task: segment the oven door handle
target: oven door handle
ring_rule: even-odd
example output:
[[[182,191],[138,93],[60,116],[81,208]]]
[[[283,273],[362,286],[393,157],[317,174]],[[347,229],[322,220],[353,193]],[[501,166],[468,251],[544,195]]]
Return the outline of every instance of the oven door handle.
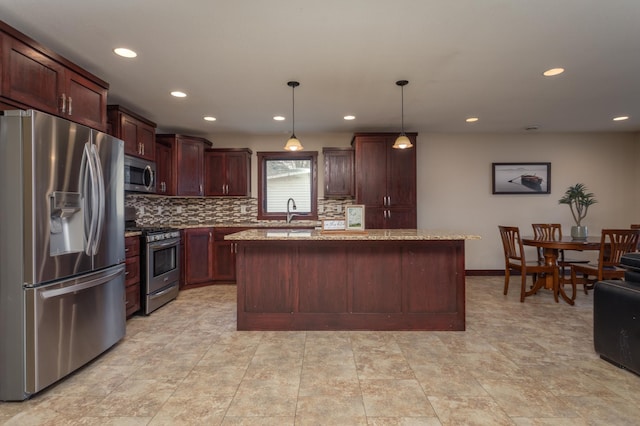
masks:
[[[162,296],[169,292],[174,290],[173,286],[159,292],[148,295],[150,296],[150,299],[154,299]]]
[[[159,242],[149,243],[148,246],[149,248],[154,250],[157,249],[163,249],[171,246],[175,246],[179,244],[179,240],[177,239],[172,239],[172,240],[164,242]]]

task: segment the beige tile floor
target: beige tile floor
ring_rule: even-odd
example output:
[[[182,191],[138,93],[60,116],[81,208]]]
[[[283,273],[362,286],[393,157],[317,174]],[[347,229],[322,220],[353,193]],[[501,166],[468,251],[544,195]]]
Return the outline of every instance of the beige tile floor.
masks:
[[[148,317],[135,317],[127,323],[127,337],[113,349],[60,383],[21,403],[0,403],[0,424],[15,425],[387,425],[640,425],[640,377],[600,360],[594,352],[592,340],[592,295],[579,294],[576,306],[554,302],[548,290],[530,298],[522,305],[518,299],[518,276],[513,279],[510,295],[502,296],[502,277],[467,277],[467,332],[235,332],[235,286],[208,287],[182,292],[178,299]]]

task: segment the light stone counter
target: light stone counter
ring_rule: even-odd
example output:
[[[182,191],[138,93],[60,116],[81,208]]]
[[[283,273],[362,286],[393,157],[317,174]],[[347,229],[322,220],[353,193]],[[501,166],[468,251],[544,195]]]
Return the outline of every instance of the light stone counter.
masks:
[[[228,235],[224,238],[227,240],[240,241],[297,240],[361,240],[365,241],[384,240],[409,240],[418,241],[441,240],[473,240],[480,239],[480,236],[446,231],[439,231],[415,229],[392,229],[388,230],[380,229],[372,229],[359,232],[345,231],[326,231],[306,229],[252,229]]]

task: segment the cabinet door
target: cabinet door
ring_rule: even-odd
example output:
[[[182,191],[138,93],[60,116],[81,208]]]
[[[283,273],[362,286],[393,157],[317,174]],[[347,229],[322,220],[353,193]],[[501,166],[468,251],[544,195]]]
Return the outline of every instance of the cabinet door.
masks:
[[[386,140],[378,137],[369,137],[364,136],[356,138],[356,198],[358,204],[363,204],[367,206],[383,206],[386,195],[386,183],[387,153]]]
[[[172,184],[172,152],[171,147],[157,142],[156,147],[156,191],[158,194],[169,195],[175,195],[175,190]]]
[[[177,145],[177,157],[178,170],[176,170],[178,180],[177,189],[177,195],[182,195],[186,196],[191,195],[196,196],[200,196],[204,195],[203,180],[203,168],[204,162],[203,155],[204,147],[201,141],[184,138],[179,138]]]
[[[386,214],[386,208],[382,207],[365,206],[365,228],[370,229],[384,229],[386,226],[385,222]]]
[[[232,152],[225,154],[226,160],[226,182],[227,186],[226,191],[226,195],[233,196],[250,196],[250,154],[243,152]]]
[[[210,196],[220,196],[225,195],[226,176],[225,171],[225,155],[218,152],[208,151],[204,153],[205,163],[205,195]]]
[[[102,131],[106,131],[106,106],[107,90],[84,77],[70,70],[66,70],[66,85],[65,89],[66,103],[66,109],[63,113],[63,116],[77,122]]]
[[[120,118],[120,131],[116,133],[116,137],[118,137],[124,141],[124,150],[125,154],[132,155],[138,157],[141,153],[141,148],[138,141],[138,124],[136,120],[124,114],[119,114]]]
[[[64,67],[20,41],[3,34],[2,59],[1,69],[2,75],[2,96],[23,104],[27,107],[58,115],[61,104],[60,94],[64,92]]]
[[[323,150],[325,167],[324,172],[324,183],[325,181],[324,194],[325,197],[347,197],[355,195],[354,164],[354,151],[351,149],[333,149],[327,148]]]
[[[413,149],[395,149],[389,147],[387,173],[388,177],[387,182],[387,207],[406,206],[416,206],[416,142],[414,137],[410,136],[414,145]]]
[[[138,139],[142,152],[141,156],[151,161],[155,160],[155,129],[141,122],[138,122]]]
[[[216,241],[214,244],[215,247],[214,252],[214,280],[218,281],[235,282],[236,278],[235,263],[235,255],[232,250],[235,243],[223,241]]]
[[[212,253],[213,249],[213,228],[198,228],[185,230],[184,234],[185,240],[185,286],[210,283],[213,279],[213,257]]]
[[[386,210],[385,217],[384,228],[389,229],[415,229],[417,225],[416,209],[409,207],[403,208],[397,207],[395,208],[390,208]]]

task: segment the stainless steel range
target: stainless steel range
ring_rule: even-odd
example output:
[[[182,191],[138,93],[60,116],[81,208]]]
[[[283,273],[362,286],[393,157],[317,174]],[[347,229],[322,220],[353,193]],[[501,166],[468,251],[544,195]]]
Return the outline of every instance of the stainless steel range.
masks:
[[[142,310],[146,316],[178,296],[180,272],[180,231],[172,228],[142,228],[141,261],[141,298]]]

